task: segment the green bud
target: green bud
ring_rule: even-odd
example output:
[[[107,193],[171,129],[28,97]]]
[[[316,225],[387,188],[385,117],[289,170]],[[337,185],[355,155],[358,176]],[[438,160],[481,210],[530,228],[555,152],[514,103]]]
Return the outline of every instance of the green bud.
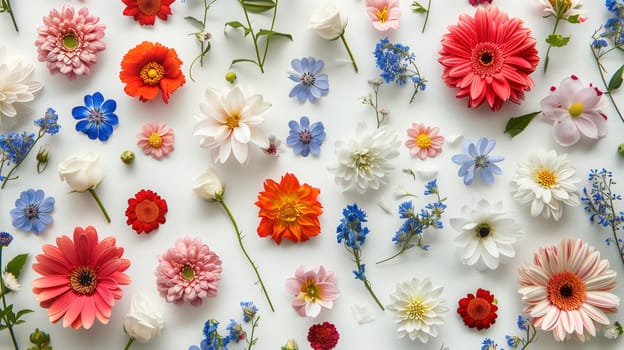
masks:
[[[36,328],[34,332],[31,333],[29,338],[30,338],[31,343],[35,345],[39,348],[41,348],[49,345],[50,341],[50,337],[48,333],[41,331],[37,328]]]
[[[295,340],[293,339],[291,339],[287,341],[285,345],[281,347],[281,350],[299,350],[298,346]]]
[[[126,164],[131,164],[135,160],[135,156],[134,152],[127,150],[123,152],[122,152],[120,156],[120,159]]]
[[[228,71],[225,75],[226,82],[227,81],[231,83],[233,83],[235,82],[237,78],[236,73],[232,72],[233,71]]]
[[[618,153],[622,156],[624,156],[624,144],[620,144],[618,147]]]

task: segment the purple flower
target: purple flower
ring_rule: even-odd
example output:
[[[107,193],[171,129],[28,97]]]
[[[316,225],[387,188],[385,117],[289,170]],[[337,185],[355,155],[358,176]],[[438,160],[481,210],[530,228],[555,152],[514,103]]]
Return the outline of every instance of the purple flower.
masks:
[[[297,123],[294,119],[289,122],[290,131],[286,141],[288,145],[293,147],[294,152],[303,156],[306,157],[311,153],[317,156],[320,152],[320,147],[326,136],[322,122],[317,122],[310,124],[308,117],[304,116],[300,118],[300,123]]]

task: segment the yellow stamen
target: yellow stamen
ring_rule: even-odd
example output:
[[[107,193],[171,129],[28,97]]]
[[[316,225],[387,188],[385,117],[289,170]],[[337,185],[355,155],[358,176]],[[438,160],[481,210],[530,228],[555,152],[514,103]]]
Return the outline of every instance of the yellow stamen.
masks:
[[[387,6],[383,6],[385,7],[380,11],[381,10],[377,10],[376,15],[378,19],[382,24],[385,23],[388,19],[388,10]]]
[[[551,188],[557,185],[558,183],[556,174],[551,170],[550,169],[542,168],[535,173],[535,181],[541,186],[545,188]]]
[[[422,320],[426,315],[428,311],[428,306],[423,303],[418,297],[409,301],[405,309],[407,315],[410,320]]]
[[[158,84],[163,77],[165,73],[164,67],[160,64],[153,61],[146,64],[141,70],[139,74],[140,77],[146,85],[154,85]]]
[[[421,148],[427,148],[431,146],[432,144],[431,138],[430,138],[428,134],[424,133],[420,133],[415,139],[415,141],[418,147]]]
[[[149,137],[148,142],[149,145],[154,148],[159,148],[162,146],[163,140],[162,142],[162,137],[156,132],[152,132]]]
[[[239,115],[230,115],[232,116],[228,116],[226,120],[226,125],[227,125],[229,129],[233,129],[239,127],[240,117]]]
[[[584,106],[583,104],[579,102],[574,102],[576,103],[571,104],[568,110],[568,111],[572,117],[577,117],[584,112]]]

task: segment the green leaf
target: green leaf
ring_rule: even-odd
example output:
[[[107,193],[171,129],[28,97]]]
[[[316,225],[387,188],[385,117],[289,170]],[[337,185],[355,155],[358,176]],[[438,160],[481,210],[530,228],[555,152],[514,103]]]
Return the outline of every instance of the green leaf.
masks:
[[[32,312],[34,311],[29,309],[25,309],[17,312],[16,317],[19,320],[21,317],[22,316]]]
[[[575,14],[577,15],[569,16],[566,20],[570,23],[580,23],[579,18],[579,14]]]
[[[562,35],[558,34],[550,34],[546,40],[546,43],[553,47],[562,47],[567,45],[570,40],[570,37],[563,37]]]
[[[16,279],[18,279],[22,269],[27,259],[28,255],[29,254],[21,254],[16,256],[7,264],[6,271],[9,272],[14,275]]]
[[[508,134],[513,137],[521,133],[537,115],[541,113],[541,111],[539,111],[512,118],[507,122],[504,132]]]
[[[427,11],[423,5],[416,1],[413,1],[411,5],[412,9],[412,12],[417,13],[423,13],[427,12]]]
[[[185,19],[194,24],[198,26],[200,27],[198,28],[204,29],[205,26],[204,26],[203,22],[194,17],[190,16],[186,16]]]
[[[265,12],[272,9],[276,7],[276,3],[272,0],[241,0],[242,6],[248,11],[254,13],[260,13]]]
[[[237,63],[242,62],[249,62],[254,64],[258,66],[259,66],[257,62],[255,60],[247,59],[234,59],[231,64],[231,66]]]
[[[233,28],[242,28],[244,31],[244,35],[247,36],[250,32],[251,34],[251,30],[243,25],[241,22],[237,21],[233,21],[225,23],[225,27],[229,26]]]
[[[617,89],[622,85],[623,81],[624,65],[622,65],[613,75],[610,80],[607,89],[608,92],[610,92]]]
[[[200,55],[203,57],[204,56],[207,54],[211,47],[211,46],[210,42],[207,42],[207,44],[203,51],[202,51]]]
[[[293,40],[292,35],[286,33],[282,33],[270,30],[262,29],[261,29],[257,32],[256,37],[264,36],[262,35],[273,36],[285,37],[291,40]]]

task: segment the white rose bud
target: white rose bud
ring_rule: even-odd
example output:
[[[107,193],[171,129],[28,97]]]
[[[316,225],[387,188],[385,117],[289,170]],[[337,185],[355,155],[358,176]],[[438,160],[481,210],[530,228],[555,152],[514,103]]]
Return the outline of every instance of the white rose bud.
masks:
[[[607,338],[612,340],[616,339],[623,334],[623,329],[619,322],[615,322],[615,324],[607,326],[604,330],[603,332],[603,336]]]
[[[328,40],[336,40],[343,34],[347,25],[347,19],[334,4],[326,4],[313,13],[309,21],[309,28],[315,31],[321,38]]]
[[[224,192],[224,188],[219,178],[213,168],[209,168],[203,173],[195,178],[195,183],[193,187],[193,191],[202,198],[214,201],[217,199],[217,196],[221,197]]]
[[[71,155],[63,162],[58,165],[58,172],[60,179],[68,184],[74,191],[81,192],[94,188],[103,180],[104,176],[103,170],[100,161],[99,156],[93,153],[81,153]]]
[[[126,333],[132,338],[139,342],[144,343],[148,342],[156,336],[160,335],[161,331],[164,326],[164,321],[158,312],[155,312],[151,304],[140,294],[136,294],[132,297],[130,310],[126,315],[124,321],[124,328]]]

